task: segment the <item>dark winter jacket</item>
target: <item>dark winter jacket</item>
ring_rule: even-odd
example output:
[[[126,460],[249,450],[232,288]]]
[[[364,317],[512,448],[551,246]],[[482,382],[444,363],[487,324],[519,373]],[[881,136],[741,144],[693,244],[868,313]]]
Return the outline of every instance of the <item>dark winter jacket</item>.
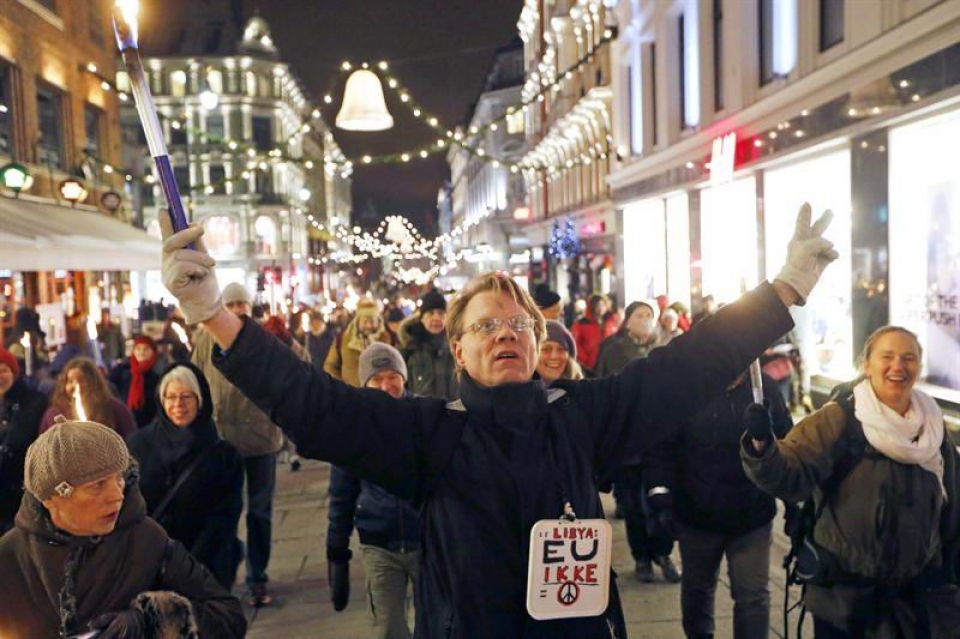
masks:
[[[173,591],[189,599],[200,636],[206,639],[234,639],[245,635],[246,621],[238,601],[217,583],[213,576],[178,543],[172,541],[157,523],[147,517],[134,472],[130,470],[120,516],[114,532],[102,537],[74,537],[55,528],[46,509],[30,494],[26,494],[16,518],[16,528],[0,539],[0,626],[4,639],[57,639],[63,629],[68,635],[86,632],[89,622],[100,615],[129,609],[136,596],[147,591]]]
[[[345,550],[349,548],[350,537],[355,526],[362,544],[375,546],[394,552],[411,552],[419,549],[419,535],[418,514],[409,503],[396,497],[372,482],[360,480],[341,468],[334,466],[331,471],[329,521],[326,547],[338,550]]]
[[[407,389],[415,395],[451,399],[458,397],[458,390],[455,375],[455,363],[445,333],[435,335],[429,332],[420,321],[418,316],[413,316],[403,323],[399,330],[400,349],[408,369]]]
[[[196,376],[200,385],[202,404],[196,419],[189,427],[181,428],[172,423],[161,407],[156,421],[131,436],[127,442],[131,453],[140,465],[140,485],[150,516],[155,516],[157,508],[180,475],[202,455],[202,460],[189,476],[158,520],[170,537],[180,542],[213,573],[220,584],[229,589],[233,584],[241,553],[237,538],[237,528],[242,509],[244,470],[242,458],[236,448],[220,438],[212,418],[212,402],[208,383],[202,373],[191,364],[174,364],[164,375],[178,367],[188,367]]]
[[[450,403],[430,398],[395,399],[376,389],[358,389],[314,372],[248,319],[227,353],[214,352],[214,361],[226,377],[273,417],[296,444],[301,455],[331,462],[421,507],[422,567],[418,581],[417,637],[605,637],[626,635],[617,589],[612,586],[609,607],[601,616],[548,622],[534,621],[525,610],[529,533],[535,521],[560,517],[564,503],[563,476],[573,478],[569,499],[580,518],[603,517],[593,477],[608,475],[647,440],[651,429],[669,414],[681,419],[727,385],[776,338],[791,328],[792,319],[771,285],[766,284],[729,306],[713,321],[626,367],[622,374],[601,380],[561,381],[547,391],[539,381],[482,388],[465,376],[459,401]]]
[[[308,332],[304,335],[303,341],[303,345],[309,354],[311,363],[318,371],[322,371],[326,359],[340,329],[335,324],[327,324],[326,329],[318,336]]]
[[[647,357],[652,349],[660,345],[656,332],[652,333],[650,339],[645,343],[639,342],[627,334],[626,329],[621,329],[615,334],[603,341],[600,347],[594,371],[595,377],[603,377],[620,372],[630,362],[639,358]]]
[[[705,407],[687,420],[671,420],[660,425],[656,441],[648,450],[643,465],[648,491],[663,487],[669,490],[677,516],[687,526],[738,537],[768,523],[776,516],[775,500],[756,486],[744,473],[740,457],[740,440],[744,431],[742,420],[744,410],[753,401],[751,384],[748,377],[735,387],[726,389]],[[774,381],[764,374],[763,379],[764,397],[769,400],[775,435],[782,439],[792,426],[792,420]]]
[[[13,527],[14,518],[18,509],[23,495],[24,465],[26,450],[38,436],[40,422],[47,406],[47,399],[42,393],[31,389],[21,377],[16,380],[0,403],[0,535]]]
[[[131,409],[138,428],[148,425],[156,418],[158,410],[157,391],[160,376],[155,365],[153,369],[144,373],[144,399],[143,406],[139,409]],[[110,380],[118,391],[121,401],[126,403],[132,381],[130,359],[116,366],[110,373]]]

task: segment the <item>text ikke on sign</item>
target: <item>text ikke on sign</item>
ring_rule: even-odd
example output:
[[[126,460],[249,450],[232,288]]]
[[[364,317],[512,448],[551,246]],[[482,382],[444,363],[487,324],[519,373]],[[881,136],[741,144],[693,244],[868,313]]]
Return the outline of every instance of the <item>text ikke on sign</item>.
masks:
[[[605,519],[592,519],[573,522],[541,519],[531,530],[528,577],[527,610],[533,619],[542,620],[595,616],[602,614],[608,607],[611,573],[612,528]]]

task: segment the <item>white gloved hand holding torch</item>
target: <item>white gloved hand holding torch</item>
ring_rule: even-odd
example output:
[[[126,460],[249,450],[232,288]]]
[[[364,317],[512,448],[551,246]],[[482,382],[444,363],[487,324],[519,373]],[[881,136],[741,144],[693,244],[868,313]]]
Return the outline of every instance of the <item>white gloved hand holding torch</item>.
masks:
[[[811,224],[812,213],[810,203],[804,203],[798,213],[795,232],[788,245],[788,252],[785,264],[775,279],[791,287],[799,296],[798,304],[803,306],[827,265],[839,257],[833,243],[823,237],[824,232],[831,222],[833,214],[830,210],[825,211],[817,221]]]
[[[206,321],[215,315],[223,306],[221,294],[214,268],[216,262],[208,253],[203,243],[202,236],[204,232],[201,227],[192,224],[188,229],[174,233],[168,214],[160,214],[159,219],[163,237],[162,276],[162,283],[178,301],[186,322],[191,325]]]

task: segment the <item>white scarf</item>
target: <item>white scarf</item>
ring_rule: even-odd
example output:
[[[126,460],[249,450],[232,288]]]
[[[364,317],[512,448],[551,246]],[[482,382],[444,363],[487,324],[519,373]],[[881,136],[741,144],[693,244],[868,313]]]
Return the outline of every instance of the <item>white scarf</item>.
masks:
[[[907,413],[902,416],[879,400],[867,378],[854,387],[855,415],[862,424],[866,440],[882,454],[900,463],[917,465],[936,476],[946,499],[946,491],[943,483],[944,461],[940,450],[944,437],[943,415],[937,403],[928,395],[915,389],[911,390],[911,402]]]

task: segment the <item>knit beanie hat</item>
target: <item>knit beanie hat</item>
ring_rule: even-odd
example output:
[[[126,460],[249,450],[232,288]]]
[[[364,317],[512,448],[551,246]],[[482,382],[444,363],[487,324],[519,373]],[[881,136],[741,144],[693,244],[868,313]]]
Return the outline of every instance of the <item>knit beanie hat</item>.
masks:
[[[128,449],[122,437],[110,428],[96,422],[80,421],[69,421],[58,415],[54,427],[40,435],[26,452],[24,483],[27,490],[40,501],[44,501],[56,494],[68,498],[77,487],[127,469],[130,461]]]
[[[224,304],[228,304],[241,301],[249,304],[253,303],[252,297],[248,290],[242,285],[238,283],[230,283],[222,290],[222,296]]]
[[[533,297],[536,304],[541,310],[553,307],[561,301],[560,295],[554,291],[551,290],[547,284],[539,284],[535,289]]]
[[[576,358],[577,354],[577,350],[575,341],[572,335],[561,322],[554,320],[547,320],[546,325],[547,333],[544,341],[553,341],[562,345],[572,358]]]
[[[18,377],[20,369],[18,360],[16,358],[11,352],[0,345],[0,363],[8,366],[11,370],[14,377]]]
[[[375,375],[383,371],[394,371],[403,376],[404,380],[408,379],[407,367],[402,356],[398,350],[388,344],[377,342],[367,347],[361,354],[359,360],[359,378],[362,386],[366,386],[367,382]]]
[[[146,335],[136,335],[133,340],[134,345],[144,345],[148,346],[153,349],[154,353],[158,352],[158,346],[155,340],[150,337]]]
[[[420,298],[420,309],[421,315],[433,310],[438,310],[447,311],[447,303],[443,295],[435,289],[433,289]]]
[[[356,317],[380,317],[380,311],[377,302],[368,298],[362,298],[357,304],[355,313]]]
[[[387,316],[387,322],[402,322],[406,317],[401,309],[396,307],[393,307],[388,311]]]

